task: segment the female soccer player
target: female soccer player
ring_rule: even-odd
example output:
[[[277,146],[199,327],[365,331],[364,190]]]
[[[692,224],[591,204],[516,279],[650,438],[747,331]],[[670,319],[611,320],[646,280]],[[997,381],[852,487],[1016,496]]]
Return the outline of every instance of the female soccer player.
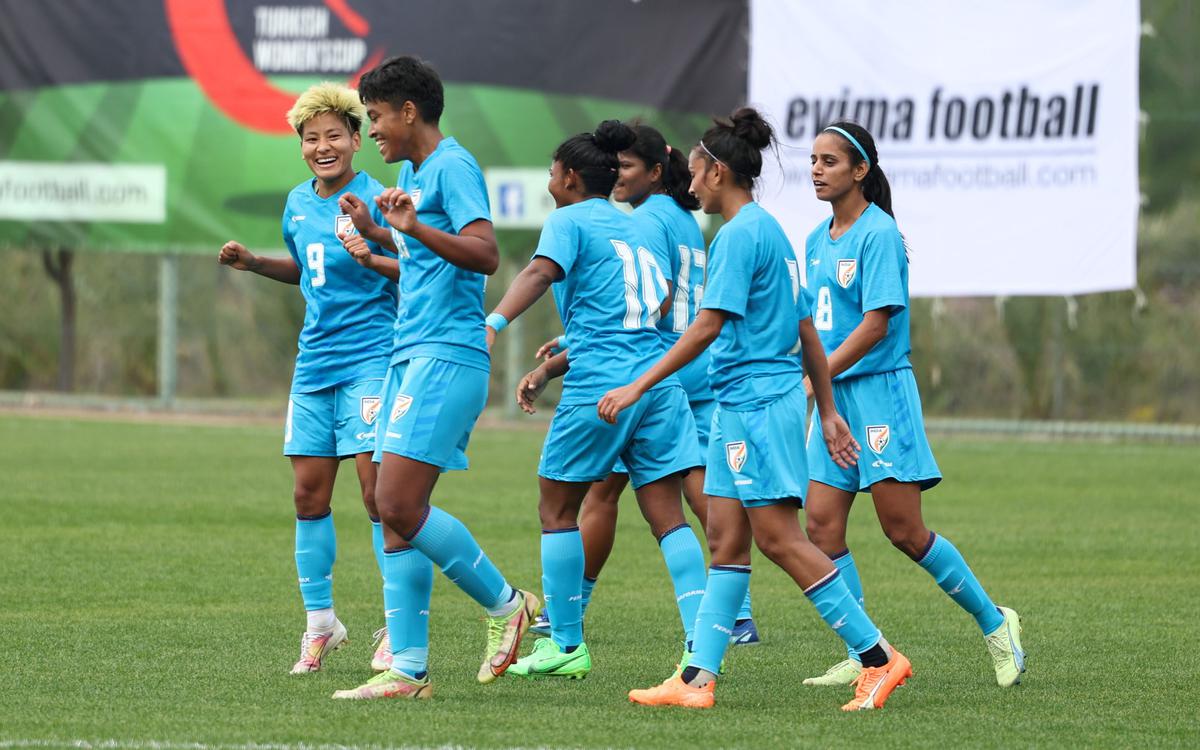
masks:
[[[835,466],[813,440],[807,447],[811,481],[806,506],[808,536],[836,564],[855,597],[863,602],[861,582],[846,543],[846,523],[856,492],[870,491],[882,529],[891,542],[935,578],[939,586],[977,621],[994,662],[997,681],[1002,687],[1017,683],[1024,668],[1019,618],[1013,610],[994,605],[953,543],[925,527],[921,511],[921,493],[942,479],[925,435],[920,401],[909,358],[908,266],[903,240],[892,215],[890,191],[870,133],[855,123],[839,122],[825,129],[813,142],[812,176],[817,198],[831,204],[833,214],[808,236],[809,288],[815,290],[814,324],[829,355],[835,402],[856,437],[869,448],[868,459],[851,468]],[[806,684],[848,684],[858,676],[861,666],[854,653],[821,676],[804,680]],[[814,413],[812,429],[820,435],[822,416]]]
[[[385,383],[380,434],[373,459],[380,464],[375,498],[381,519],[399,538],[384,549],[384,607],[393,658],[391,667],[359,687],[334,693],[339,699],[428,698],[433,693],[427,669],[428,625],[433,563],[487,611],[487,648],[476,679],[486,685],[502,674],[514,662],[521,639],[540,604],[536,596],[512,588],[460,520],[430,502],[440,472],[468,467],[465,451],[473,427],[486,401],[490,366],[484,327],[484,278],[496,270],[499,259],[482,172],[473,156],[438,128],[445,100],[441,80],[430,66],[410,56],[388,58],[361,77],[359,91],[371,123],[369,131],[386,163],[402,162],[397,188],[388,189],[375,199],[391,229],[370,226],[365,234],[379,242],[390,233],[399,252],[402,312],[397,319],[393,349]]]
[[[663,379],[639,407],[611,426],[597,418],[596,403],[607,389],[638,375],[666,351],[655,325],[666,291],[666,282],[635,221],[607,201],[617,179],[617,154],[634,144],[635,132],[615,119],[601,123],[594,131],[567,138],[554,152],[548,188],[558,208],[547,219],[532,261],[518,276],[487,321],[497,333],[541,297],[553,283],[555,300],[571,345],[566,357],[558,356],[540,379],[524,381],[527,409],[549,378],[567,367],[562,396],[544,443],[539,475],[543,585],[552,637],[538,640],[532,654],[518,661],[510,672],[523,676],[585,677],[591,668],[590,654],[583,638],[581,598],[584,570],[584,550],[578,522],[579,508],[591,484],[609,476],[618,457],[627,468],[643,513],[660,544],[674,587],[686,641],[690,641],[705,577],[703,552],[693,531],[684,518],[680,498],[682,473],[701,464],[696,440],[677,440],[678,435],[695,435],[695,426],[684,389],[676,378]]]
[[[805,538],[796,510],[806,494],[807,470],[801,436],[806,406],[798,353],[802,353],[824,421],[821,436],[834,462],[849,466],[857,459],[857,446],[834,406],[826,359],[809,315],[794,253],[778,223],[753,200],[752,189],[762,167],[762,151],[774,141],[772,129],[753,108],[741,108],[727,121],[717,120],[690,155],[691,188],[706,213],[720,213],[726,221],[710,247],[707,281],[699,315],[665,356],[632,383],[606,393],[597,408],[605,421],[614,421],[660,381],[685,366],[713,343],[708,375],[718,400],[709,445],[705,491],[709,496],[707,535],[713,558],[695,630],[695,649],[687,666],[655,688],[630,691],[631,702],[704,708],[713,706],[716,677],[738,609],[748,588],[751,541],[802,588],[822,617],[866,665],[846,710],[881,708],[894,688],[912,674],[909,660],[890,647],[850,593],[833,563]]]
[[[706,258],[702,233],[691,212],[700,207],[688,188],[690,181],[685,154],[670,147],[658,130],[642,123],[631,126],[637,138],[633,145],[618,154],[618,173],[611,197],[634,207],[633,215],[668,281],[668,296],[657,326],[668,347],[675,342],[695,317],[702,293]],[[585,552],[582,609],[586,612],[594,586],[614,544],[620,494],[628,483],[628,473],[620,461],[606,480],[593,484],[584,500],[579,521]],[[706,351],[676,375],[686,391],[696,425],[702,464],[707,449],[708,435],[715,403],[707,377],[708,356]],[[704,469],[700,465],[683,478],[684,495],[703,528],[707,519],[707,498],[703,493]],[[752,645],[760,640],[752,618],[748,593],[734,625],[733,645]],[[543,612],[531,630],[549,635],[549,622]]]
[[[376,473],[370,457],[375,448],[375,427],[397,304],[395,284],[367,270],[341,250],[339,235],[350,231],[350,218],[340,213],[338,200],[351,191],[373,200],[384,188],[367,174],[355,171],[351,160],[359,148],[364,109],[353,90],[329,83],[313,86],[301,95],[286,116],[299,135],[302,155],[314,176],[289,192],[281,226],[290,257],[284,259],[256,256],[235,240],[224,244],[218,262],[238,270],[248,270],[285,283],[298,284],[307,304],[290,393],[284,439],[284,454],[290,456],[295,476],[294,500],[296,513],[295,557],[307,622],[293,674],[319,671],[326,655],[346,641],[346,629],[333,612],[332,571],[337,553],[330,503],[340,460],[354,456],[364,504],[371,520],[377,561],[382,562],[383,534],[374,497]],[[382,257],[379,245],[371,243],[364,252]]]

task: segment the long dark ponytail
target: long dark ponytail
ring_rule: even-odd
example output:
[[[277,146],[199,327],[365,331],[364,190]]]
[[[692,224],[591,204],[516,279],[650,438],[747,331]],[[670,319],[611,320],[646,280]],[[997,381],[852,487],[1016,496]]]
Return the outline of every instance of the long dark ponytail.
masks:
[[[877,149],[872,135],[859,124],[848,121],[839,121],[828,126],[825,131],[838,136],[844,142],[845,150],[853,167],[863,162],[865,157],[858,147],[834,128],[846,131],[866,153],[866,158],[869,168],[862,184],[863,195],[866,200],[877,205],[895,219],[892,207],[890,184],[879,163]]]
[[[685,155],[677,149],[672,149],[666,142],[660,131],[644,123],[636,122],[630,124],[636,136],[636,141],[628,150],[638,157],[649,171],[656,165],[662,165],[662,192],[672,198],[683,210],[694,211],[699,208],[699,201],[689,192],[690,178]]]

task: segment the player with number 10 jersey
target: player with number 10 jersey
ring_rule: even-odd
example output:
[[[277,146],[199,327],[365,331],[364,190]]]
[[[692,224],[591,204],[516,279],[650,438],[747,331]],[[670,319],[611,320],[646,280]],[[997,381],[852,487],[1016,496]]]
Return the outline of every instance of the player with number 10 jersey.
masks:
[[[684,391],[676,378],[665,379],[614,426],[601,421],[595,407],[606,390],[645,371],[667,350],[655,326],[667,291],[666,279],[634,220],[607,201],[616,180],[617,155],[636,139],[630,127],[612,120],[562,143],[554,154],[548,189],[559,207],[546,221],[532,261],[516,279],[488,321],[496,333],[535,302],[550,285],[570,344],[568,351],[524,379],[520,397],[528,409],[549,378],[566,369],[561,399],[546,437],[538,472],[541,500],[543,586],[552,637],[538,641],[532,654],[518,661],[510,673],[520,676],[583,677],[592,667],[582,628],[583,541],[578,524],[579,509],[592,483],[608,477],[618,457],[625,464],[644,514],[657,538],[672,537],[670,548],[681,547],[679,575],[690,581],[679,607],[688,638],[705,577],[702,549],[684,519],[680,500],[681,474],[701,463],[695,440],[678,440],[696,430]],[[668,558],[668,568],[674,580],[678,573]]]

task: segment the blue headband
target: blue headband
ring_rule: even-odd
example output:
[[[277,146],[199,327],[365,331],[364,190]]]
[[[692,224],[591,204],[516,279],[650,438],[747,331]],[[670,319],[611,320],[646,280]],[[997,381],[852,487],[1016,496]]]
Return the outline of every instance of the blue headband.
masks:
[[[824,129],[826,131],[835,131],[843,136],[856,148],[868,165],[869,169],[871,166],[871,161],[862,145],[847,131],[837,126],[830,126]]]

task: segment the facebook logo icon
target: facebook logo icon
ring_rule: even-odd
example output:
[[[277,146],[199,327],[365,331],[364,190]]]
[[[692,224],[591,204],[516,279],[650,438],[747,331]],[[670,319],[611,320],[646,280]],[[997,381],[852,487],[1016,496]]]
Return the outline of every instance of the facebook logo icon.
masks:
[[[520,219],[524,213],[524,186],[519,182],[507,182],[499,184],[499,215],[504,218],[511,219]]]

